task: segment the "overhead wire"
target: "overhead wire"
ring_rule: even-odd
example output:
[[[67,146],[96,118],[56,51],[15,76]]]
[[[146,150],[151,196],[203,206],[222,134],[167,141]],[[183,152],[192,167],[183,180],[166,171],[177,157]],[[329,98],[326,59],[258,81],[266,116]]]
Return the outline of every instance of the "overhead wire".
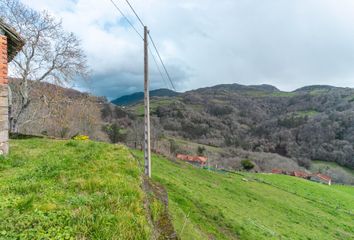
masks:
[[[171,85],[174,90],[176,91],[174,84],[170,75],[160,54],[158,49],[149,31],[148,34],[149,38],[158,57],[162,66]],[[115,7],[126,20],[129,24],[140,37],[143,41],[144,39],[144,38],[135,27],[132,23],[127,17],[113,0],[110,0]],[[142,26],[143,27],[145,27],[145,25],[137,13],[132,5],[129,1],[130,0],[125,0]],[[162,78],[167,86],[166,82],[165,78],[164,78],[158,63],[150,47],[149,46],[149,50],[151,54],[159,72]]]
[[[140,37],[143,41],[144,39],[144,38],[135,27],[132,23],[122,11],[118,6],[113,0],[110,0],[111,2],[114,6],[120,13],[123,17],[134,30]]]
[[[154,55],[150,47],[149,46],[149,51],[153,59],[157,69],[166,87],[169,88],[169,87],[163,74],[162,73],[162,72],[159,66],[155,56]]]
[[[170,82],[174,90],[176,91],[176,89],[170,76],[169,72],[168,72],[166,67],[159,52],[155,43],[150,33],[148,33],[148,35],[154,48],[161,63]]]
[[[133,12],[141,24],[143,28],[145,25],[141,19],[138,15],[134,8],[133,7],[128,0],[125,0],[127,4],[128,4],[130,8]]]

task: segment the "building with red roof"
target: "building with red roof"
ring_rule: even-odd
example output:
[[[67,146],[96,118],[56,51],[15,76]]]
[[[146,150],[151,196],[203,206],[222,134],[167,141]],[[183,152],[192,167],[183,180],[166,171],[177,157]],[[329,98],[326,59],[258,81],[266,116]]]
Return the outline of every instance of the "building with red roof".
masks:
[[[311,176],[312,175],[305,172],[299,171],[295,171],[290,175],[297,177],[306,179],[310,179]]]
[[[194,156],[181,154],[177,154],[177,159],[189,162],[195,164],[199,164],[203,166],[205,165],[208,159],[207,157],[201,156]]]
[[[315,174],[313,174],[310,179],[313,181],[326,184],[330,186],[332,181],[332,178],[329,176],[319,173]]]

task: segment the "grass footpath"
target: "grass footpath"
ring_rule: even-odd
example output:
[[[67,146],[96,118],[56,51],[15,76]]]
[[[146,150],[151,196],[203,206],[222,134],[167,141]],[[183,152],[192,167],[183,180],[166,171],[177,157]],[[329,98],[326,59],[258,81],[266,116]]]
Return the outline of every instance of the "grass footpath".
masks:
[[[123,146],[85,141],[57,141],[41,139],[33,140],[11,140],[11,153],[9,157],[0,159],[0,240],[22,239],[150,239],[151,233],[143,205],[144,193],[141,188],[141,173],[136,161],[130,154],[128,149]]]
[[[196,168],[184,163],[173,163],[161,157],[153,156],[153,179],[166,187],[169,195],[169,207],[177,233],[184,239],[249,239],[253,240],[270,239],[286,239],[327,240],[336,239],[341,240],[354,239],[354,188],[349,186],[328,186],[288,176],[267,174],[254,174],[242,173],[238,174],[226,173],[222,174]],[[137,151],[136,154],[142,157],[142,153]]]

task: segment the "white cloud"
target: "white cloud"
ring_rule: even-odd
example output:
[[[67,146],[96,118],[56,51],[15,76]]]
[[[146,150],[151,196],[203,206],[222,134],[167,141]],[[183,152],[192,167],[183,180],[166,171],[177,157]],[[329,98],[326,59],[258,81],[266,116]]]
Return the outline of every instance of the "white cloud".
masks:
[[[284,90],[292,90],[303,85],[318,84],[327,84],[354,87],[354,24],[354,4],[352,0],[305,0],[289,1],[271,0],[267,1],[253,0],[202,0],[131,0],[144,22],[148,25],[179,90],[184,90],[223,83],[259,84],[264,83],[273,84]],[[109,0],[74,0],[23,0],[23,2],[39,10],[48,10],[58,17],[62,18],[66,29],[74,32],[82,39],[84,48],[88,55],[94,74],[93,92],[111,97],[142,89],[142,42],[124,22]],[[151,61],[153,87],[164,87],[164,85]],[[134,17],[124,1],[114,0],[134,22]],[[137,22],[136,27],[142,30]]]

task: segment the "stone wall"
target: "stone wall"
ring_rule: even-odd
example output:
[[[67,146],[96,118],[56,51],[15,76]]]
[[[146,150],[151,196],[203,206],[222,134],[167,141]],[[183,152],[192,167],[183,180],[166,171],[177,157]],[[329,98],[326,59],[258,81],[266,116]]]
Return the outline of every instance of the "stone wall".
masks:
[[[6,36],[0,35],[0,155],[7,154],[9,150],[9,146],[8,142],[9,136],[8,129],[9,131],[8,116],[8,70],[7,47],[7,40]]]

